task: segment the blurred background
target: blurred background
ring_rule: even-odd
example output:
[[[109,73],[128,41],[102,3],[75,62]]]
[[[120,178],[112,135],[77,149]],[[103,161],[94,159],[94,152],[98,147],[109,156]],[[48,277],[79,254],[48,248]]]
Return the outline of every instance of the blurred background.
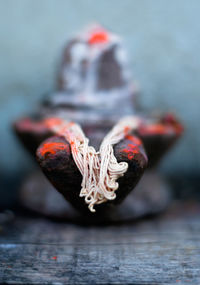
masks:
[[[30,0],[6,1],[0,0],[0,7],[0,112],[0,174],[1,178],[0,187],[0,207],[9,207],[16,202],[17,190],[23,178],[35,165],[31,158],[12,133],[11,125],[14,120],[33,111],[37,106],[44,94],[49,93],[55,89],[55,77],[61,50],[69,37],[91,23],[97,22],[121,36],[128,51],[133,78],[139,82],[141,90],[140,103],[147,110],[174,111],[184,124],[185,132],[183,137],[163,160],[159,168],[173,183],[177,197],[189,197],[196,194],[199,198],[198,190],[200,185],[199,181],[200,161],[200,134],[199,130],[200,114],[200,62],[199,58],[200,44],[200,26],[199,22],[200,4],[199,0],[175,0],[171,1],[163,0],[122,0],[103,0],[99,1],[89,0]]]

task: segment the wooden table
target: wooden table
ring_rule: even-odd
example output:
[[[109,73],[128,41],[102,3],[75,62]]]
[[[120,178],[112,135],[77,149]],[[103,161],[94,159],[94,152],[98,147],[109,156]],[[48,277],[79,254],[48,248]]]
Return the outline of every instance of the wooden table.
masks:
[[[0,243],[0,283],[16,284],[179,284],[200,284],[200,212],[199,207],[184,208],[180,211],[175,207],[162,217],[138,222],[130,222],[126,224],[106,226],[107,227],[83,226],[56,222],[43,218],[17,216],[13,222],[1,228]]]

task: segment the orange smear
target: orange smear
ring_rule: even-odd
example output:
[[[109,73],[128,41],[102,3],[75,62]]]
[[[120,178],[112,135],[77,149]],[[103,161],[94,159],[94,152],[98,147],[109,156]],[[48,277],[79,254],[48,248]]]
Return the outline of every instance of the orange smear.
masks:
[[[134,158],[134,154],[130,152],[129,154],[128,152],[128,156],[127,156],[129,160],[132,160]]]
[[[88,42],[91,45],[95,44],[99,44],[108,42],[109,39],[108,35],[104,30],[100,30],[100,31],[94,33],[89,37]]]
[[[141,145],[142,143],[140,139],[136,137],[131,135],[127,135],[125,138],[128,140],[132,141],[133,143],[137,145]]]
[[[67,145],[61,142],[46,142],[48,143],[44,143],[42,147],[40,148],[40,152],[42,156],[46,155],[48,153],[53,155],[56,154],[57,151],[62,150],[68,150],[68,149]]]
[[[173,129],[169,126],[167,126],[160,124],[153,124],[155,125],[150,125],[144,126],[139,129],[139,133],[142,134],[153,134],[151,135],[158,134],[167,134],[171,132],[172,130]]]
[[[54,260],[57,260],[57,256],[54,256],[50,259]]]
[[[134,157],[134,155],[139,153],[139,150],[138,145],[139,147],[142,143],[140,139],[134,136],[130,135],[126,135],[125,138],[130,141],[134,143],[132,145],[131,143],[127,145],[127,148],[123,149],[122,152],[127,153],[127,156],[129,160],[132,160]]]
[[[183,127],[178,121],[174,115],[175,114],[169,113],[165,115],[163,119],[163,122],[172,127],[176,131],[177,135],[181,135],[183,133],[184,129]]]
[[[23,119],[22,119],[16,123],[17,130],[18,129],[19,129],[23,131],[40,132],[44,132],[45,130],[45,126],[40,122],[35,122],[29,119],[30,118],[25,118]]]
[[[138,154],[139,152],[139,150],[137,146],[132,144],[128,144],[128,148],[123,149],[122,152],[127,153],[127,156],[129,160],[132,160],[134,158],[134,154]]]
[[[130,130],[130,127],[126,126],[125,128],[124,126],[124,134],[127,135],[127,134]]]
[[[44,120],[44,124],[49,128],[51,129],[51,128],[59,125],[63,122],[60,118],[52,117],[53,118],[48,118]]]
[[[78,152],[77,147],[76,149],[75,142],[73,141],[71,141],[70,146],[71,144],[72,152],[73,152],[77,154]]]

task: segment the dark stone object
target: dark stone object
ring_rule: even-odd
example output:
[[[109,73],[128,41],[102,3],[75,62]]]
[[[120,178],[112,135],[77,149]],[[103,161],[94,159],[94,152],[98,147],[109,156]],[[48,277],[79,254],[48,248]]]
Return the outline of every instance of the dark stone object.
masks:
[[[41,104],[36,114],[20,119],[14,123],[14,131],[25,146],[35,158],[37,150],[37,159],[44,173],[55,188],[80,212],[84,212],[86,216],[90,214],[83,199],[79,198],[82,178],[73,160],[69,143],[61,137],[51,137],[55,134],[44,123],[47,118],[55,118],[75,122],[80,124],[85,134],[90,140],[90,144],[97,149],[104,137],[115,124],[124,116],[137,116],[141,118],[141,123],[132,135],[136,140],[140,139],[142,142],[137,153],[131,153],[130,142],[127,138],[113,147],[118,161],[127,161],[129,165],[127,173],[119,179],[120,186],[117,192],[117,197],[114,201],[105,203],[96,207],[100,215],[109,217],[118,212],[113,209],[120,208],[116,205],[122,203],[131,202],[132,208],[130,216],[138,217],[142,215],[163,210],[169,201],[169,196],[162,182],[157,184],[157,174],[152,170],[182,134],[183,130],[182,126],[173,114],[167,114],[155,117],[145,115],[137,112],[135,100],[138,91],[131,79],[127,64],[126,54],[120,38],[99,26],[95,26],[71,40],[64,50],[57,78],[57,90]],[[24,205],[38,212],[51,216],[54,208],[52,203],[48,204],[48,193],[53,193],[46,184],[40,183],[34,188],[35,194],[29,191],[33,181],[23,186],[22,199]],[[52,153],[44,152],[43,146],[47,143],[57,143],[62,144],[62,149],[54,149]],[[148,161],[148,172],[146,172],[142,189],[136,185],[142,176]],[[48,205],[45,211],[40,205],[39,199],[42,204]],[[151,202],[155,197],[159,197],[155,204]],[[136,187],[136,196],[131,192]],[[123,202],[126,196],[129,197]],[[133,202],[130,197],[134,197]],[[66,210],[68,213],[69,206]]]
[[[169,187],[160,175],[157,174],[156,171],[146,171],[133,191],[130,192],[127,199],[124,199],[120,205],[111,205],[98,209],[96,213],[91,214],[88,210],[85,211],[86,207],[83,207],[84,215],[73,207],[64,199],[63,195],[56,191],[53,186],[41,172],[37,171],[26,178],[22,186],[21,191],[21,196],[20,198],[25,208],[26,208],[36,213],[55,219],[82,224],[108,224],[121,222],[134,221],[140,218],[151,215],[155,215],[165,210],[168,206],[171,199],[171,193]]]
[[[84,203],[84,199],[79,197],[80,190],[81,186],[82,176],[79,171],[72,157],[70,144],[63,138],[59,137],[52,137],[43,142],[37,149],[37,158],[40,165],[43,171],[48,178],[54,186],[65,198],[68,201],[79,211],[87,209],[87,205]],[[138,148],[138,153],[133,155],[131,148],[128,153],[122,151],[129,148],[130,141],[127,139],[119,142],[114,148],[114,152],[118,162],[122,161],[127,162],[129,166],[127,172],[118,180],[119,184],[119,188],[117,191],[117,196],[113,203],[116,204],[120,203],[130,192],[135,186],[141,177],[147,165],[147,158],[141,145],[140,148],[140,152]],[[49,153],[48,150],[44,152],[45,146],[49,144],[55,144],[59,143],[59,147],[57,150],[56,146],[53,153]],[[105,203],[96,206],[98,213],[100,208],[105,208]],[[62,148],[60,150],[60,144],[62,144]],[[133,156],[130,158],[130,154]],[[111,200],[110,202],[107,204],[111,204]]]

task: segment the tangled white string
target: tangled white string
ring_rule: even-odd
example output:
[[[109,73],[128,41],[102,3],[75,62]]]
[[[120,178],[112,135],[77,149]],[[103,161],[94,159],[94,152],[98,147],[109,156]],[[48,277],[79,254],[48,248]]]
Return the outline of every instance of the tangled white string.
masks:
[[[88,207],[91,212],[95,212],[94,205],[100,204],[109,200],[113,200],[117,197],[115,193],[119,186],[117,179],[125,174],[128,168],[128,163],[124,162],[118,163],[114,153],[113,146],[123,139],[128,133],[134,130],[138,127],[139,121],[138,117],[125,117],[117,123],[105,137],[102,142],[99,151],[96,151],[94,147],[89,146],[89,139],[87,138],[78,124],[72,122],[62,121],[62,123],[51,125],[51,130],[58,134],[63,136],[70,144],[73,158],[83,178],[82,179],[80,197],[85,197],[85,201],[88,205]]]

